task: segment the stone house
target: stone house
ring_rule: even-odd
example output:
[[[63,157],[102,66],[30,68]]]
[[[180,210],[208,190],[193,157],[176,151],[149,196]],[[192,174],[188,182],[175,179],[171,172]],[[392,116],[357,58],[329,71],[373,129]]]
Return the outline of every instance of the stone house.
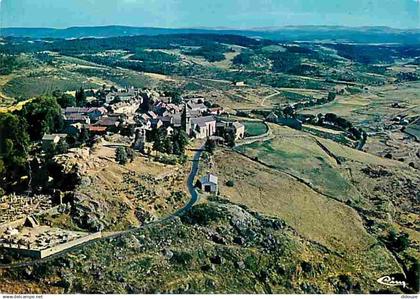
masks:
[[[44,134],[43,138],[42,139],[42,149],[45,151],[50,149],[57,145],[60,141],[61,140],[65,140],[67,136],[67,134]]]
[[[234,128],[235,134],[235,140],[243,139],[245,135],[245,128],[244,124],[243,124],[239,122],[234,122],[230,125]]]
[[[71,114],[65,114],[63,118],[66,125],[68,126],[72,124],[79,123],[89,125],[90,123],[90,118],[86,115],[79,113],[75,113]]]
[[[278,118],[278,115],[273,112],[272,112],[266,117],[266,121],[276,123]]]
[[[225,134],[228,128],[232,128],[235,135],[235,140],[243,139],[245,136],[245,127],[242,123],[238,122],[232,122],[221,121],[217,122],[217,135],[220,136],[225,136]]]
[[[218,177],[212,174],[208,173],[207,175],[201,178],[197,181],[197,187],[201,190],[205,192],[210,193],[217,194],[218,190]]]
[[[212,136],[216,133],[216,119],[212,116],[205,116],[203,117],[193,118],[189,121],[191,121],[191,131],[189,135],[191,135],[199,139],[203,139]]]

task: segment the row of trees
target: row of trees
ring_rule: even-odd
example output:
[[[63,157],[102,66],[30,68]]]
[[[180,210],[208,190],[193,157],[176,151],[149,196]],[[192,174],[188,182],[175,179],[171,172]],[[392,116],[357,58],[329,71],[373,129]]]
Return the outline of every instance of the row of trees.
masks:
[[[288,106],[284,108],[278,107],[274,112],[278,115],[284,115],[287,117],[296,117],[296,110],[303,108],[321,105],[334,101],[336,97],[336,93],[334,92],[329,92],[327,97],[326,97],[319,99],[313,99],[311,102],[310,100],[294,104],[293,106]]]
[[[87,96],[85,90],[81,87],[80,89],[76,91],[75,96],[71,95],[72,94],[65,93],[59,90],[54,91],[52,94],[61,108],[74,107],[85,107],[87,104]]]
[[[127,162],[135,160],[134,159],[134,155],[135,157],[134,151],[133,149],[122,146],[119,146],[116,150],[116,156],[115,158],[118,163],[122,165],[125,165]]]
[[[340,117],[333,113],[327,113],[321,121],[323,122],[327,122],[343,130],[348,132],[356,140],[364,139],[364,141],[367,137],[367,134],[361,129],[356,129],[351,122],[342,117]]]
[[[152,130],[149,134],[148,138],[153,144],[153,150],[163,153],[176,155],[180,156],[185,154],[185,149],[189,142],[189,139],[186,133],[182,130],[178,129],[174,130],[172,134],[168,136],[166,129],[162,126],[161,128]]]

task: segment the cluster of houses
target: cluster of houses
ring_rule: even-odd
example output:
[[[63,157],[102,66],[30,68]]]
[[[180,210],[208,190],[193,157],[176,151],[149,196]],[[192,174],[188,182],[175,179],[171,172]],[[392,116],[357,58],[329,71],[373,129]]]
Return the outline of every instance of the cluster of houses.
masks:
[[[100,103],[95,107],[68,107],[62,110],[65,124],[64,134],[45,135],[43,139],[43,145],[57,144],[63,138],[67,136],[78,136],[84,130],[88,131],[90,137],[114,134],[124,130],[132,133],[132,139],[137,141],[137,149],[142,149],[147,131],[164,128],[169,136],[177,129],[182,129],[192,138],[203,139],[222,134],[224,129],[231,128],[235,135],[235,140],[244,138],[245,130],[244,125],[238,122],[223,121],[218,117],[224,114],[223,107],[208,107],[203,97],[185,99],[179,104],[174,104],[171,97],[163,96],[154,91],[131,88],[120,90],[116,89],[94,92],[95,97],[91,97],[87,100],[95,104]]]

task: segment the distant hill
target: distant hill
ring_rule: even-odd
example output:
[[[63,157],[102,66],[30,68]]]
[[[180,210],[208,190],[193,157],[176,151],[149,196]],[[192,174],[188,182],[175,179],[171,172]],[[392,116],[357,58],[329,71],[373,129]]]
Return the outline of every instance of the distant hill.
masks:
[[[401,43],[420,44],[420,29],[396,29],[385,27],[352,27],[330,26],[291,26],[279,27],[257,28],[246,30],[224,29],[200,29],[196,28],[186,29],[176,29],[144,27],[114,26],[100,26],[98,27],[72,27],[64,29],[44,28],[4,28],[0,31],[2,36],[38,38],[63,38],[68,39],[72,38],[95,37],[100,38],[122,36],[149,35],[176,34],[189,34],[193,33],[208,34],[233,34],[256,38],[261,38],[279,41],[333,41],[363,43]]]

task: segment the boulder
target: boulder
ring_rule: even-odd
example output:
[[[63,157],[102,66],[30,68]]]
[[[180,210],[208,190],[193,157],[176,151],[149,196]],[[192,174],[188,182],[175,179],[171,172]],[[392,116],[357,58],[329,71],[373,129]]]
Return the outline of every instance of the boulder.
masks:
[[[217,234],[215,234],[211,236],[212,241],[218,244],[225,245],[226,245],[226,240],[221,236]]]
[[[245,244],[245,240],[244,238],[240,236],[236,236],[233,240],[233,242],[239,245],[243,245]]]
[[[237,261],[235,262],[235,266],[237,269],[241,269],[242,270],[246,268],[245,263],[242,261]]]
[[[210,258],[210,262],[213,264],[220,265],[224,263],[224,259],[219,255],[215,255],[217,256],[214,256]]]
[[[163,251],[163,255],[168,259],[171,259],[173,256],[174,255],[172,251],[168,249],[164,249]]]

